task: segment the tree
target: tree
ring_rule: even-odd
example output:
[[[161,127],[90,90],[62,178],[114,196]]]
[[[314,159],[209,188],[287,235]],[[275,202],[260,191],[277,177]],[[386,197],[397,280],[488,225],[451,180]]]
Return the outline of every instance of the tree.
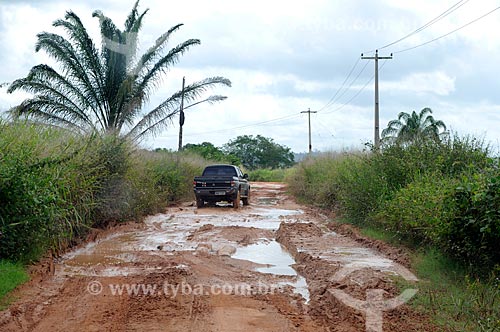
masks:
[[[399,113],[398,118],[389,122],[387,128],[382,131],[382,143],[410,144],[427,140],[440,141],[446,130],[446,126],[443,121],[433,119],[431,108],[424,108],[417,114],[414,110],[411,114],[403,112]]]
[[[197,154],[208,160],[211,160],[224,162],[228,162],[235,165],[239,165],[241,162],[239,158],[231,154],[227,154],[221,149],[215,146],[209,142],[204,142],[200,144],[186,144],[183,149],[185,151],[192,152]]]
[[[60,72],[45,64],[36,65],[30,71],[27,77],[16,80],[10,86],[7,92],[22,90],[35,94],[33,98],[27,99],[12,111],[15,117],[23,116],[44,123],[71,128],[84,133],[96,131],[124,135],[136,140],[147,134],[155,134],[166,128],[180,111],[181,91],[176,92],[146,114],[142,113],[142,109],[158,86],[162,77],[191,47],[200,44],[199,39],[189,39],[175,46],[166,52],[167,43],[172,34],[181,28],[182,24],[175,25],[157,39],[155,44],[139,57],[137,53],[138,33],[142,27],[143,19],[148,10],[139,14],[137,1],[126,20],[124,31],[118,29],[114,23],[100,11],[95,11],[92,16],[99,19],[102,42],[101,51],[96,47],[79,18],[74,12],[68,11],[63,19],[56,20],[52,25],[65,30],[67,37],[54,33],[44,32],[37,34],[36,52],[43,50],[60,64]],[[217,95],[202,99],[204,92],[208,89],[218,85],[232,85],[228,79],[221,77],[210,77],[186,86],[183,94],[185,109],[204,102],[213,103],[227,98]]]
[[[267,138],[260,135],[254,137],[251,135],[242,135],[226,143],[223,148],[225,152],[237,156],[242,162],[243,166],[251,170],[259,168],[278,168],[289,167],[294,164],[294,156],[288,147],[280,145],[274,142],[272,138]]]

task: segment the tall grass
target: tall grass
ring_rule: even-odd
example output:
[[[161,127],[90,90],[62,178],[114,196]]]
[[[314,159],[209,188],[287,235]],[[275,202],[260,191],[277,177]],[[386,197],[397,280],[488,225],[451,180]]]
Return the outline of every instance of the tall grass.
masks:
[[[167,152],[153,152],[142,150],[119,137],[94,135],[86,137],[77,136],[67,131],[25,123],[5,123],[0,123],[0,257],[23,262],[37,261],[48,249],[56,252],[66,247],[92,227],[105,227],[108,223],[137,219],[146,214],[158,211],[170,203],[188,197],[191,193],[192,178],[201,172],[207,161],[193,156]]]
[[[297,165],[287,178],[290,190],[299,199],[305,202],[341,212],[343,220],[359,225],[367,234],[396,243],[403,243],[415,249],[417,258],[414,265],[422,281],[421,288],[414,305],[432,315],[437,323],[447,330],[470,331],[500,331],[500,289],[498,279],[500,275],[500,252],[497,247],[500,240],[500,171],[498,159],[490,157],[488,148],[482,141],[467,137],[455,137],[440,144],[429,142],[417,145],[388,147],[379,153],[331,153],[308,159]]]
[[[283,169],[277,168],[279,169],[260,169],[249,171],[249,177],[250,181],[273,182],[283,182],[287,173],[288,169]]]
[[[500,171],[497,160],[489,157],[488,148],[484,143],[473,138],[456,137],[442,143],[428,142],[417,145],[388,147],[380,153],[355,153],[329,154],[307,160],[299,164],[288,178],[291,191],[300,199],[323,207],[339,210],[349,220],[358,225],[379,227],[392,232],[398,239],[420,245],[425,244],[435,245],[462,262],[474,266],[481,265],[482,269],[475,268],[475,272],[487,272],[500,263],[500,255],[495,246],[500,240]]]

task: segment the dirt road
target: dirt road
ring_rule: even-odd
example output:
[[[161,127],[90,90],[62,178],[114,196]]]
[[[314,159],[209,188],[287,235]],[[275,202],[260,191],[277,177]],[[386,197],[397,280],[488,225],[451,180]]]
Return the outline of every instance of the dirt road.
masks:
[[[166,209],[165,213],[146,218],[144,223],[123,225],[98,234],[94,240],[66,254],[17,291],[18,300],[0,314],[0,331],[294,331],[365,331],[367,320],[372,332],[383,327],[383,331],[433,331],[425,318],[411,310],[395,285],[395,274],[417,284],[416,278],[399,263],[405,263],[404,255],[390,247],[355,236],[340,235],[326,217],[314,210],[297,204],[286,195],[285,185],[277,183],[253,183],[251,205],[235,210],[226,206],[198,209],[187,204]]]

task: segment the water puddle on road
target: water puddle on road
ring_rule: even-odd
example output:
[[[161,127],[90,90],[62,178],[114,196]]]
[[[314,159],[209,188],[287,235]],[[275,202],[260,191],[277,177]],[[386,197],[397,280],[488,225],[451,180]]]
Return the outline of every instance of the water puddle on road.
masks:
[[[292,276],[295,281],[287,281],[278,283],[281,285],[289,285],[293,287],[293,292],[302,296],[308,304],[310,296],[306,280],[295,271],[291,266],[296,263],[292,257],[279,243],[274,240],[265,240],[243,247],[239,247],[236,252],[232,257],[237,259],[246,260],[267,266],[256,268],[256,271],[263,273],[268,273],[278,275]]]
[[[239,227],[260,229],[273,231],[278,229],[281,222],[292,222],[295,215],[300,215],[304,211],[296,210],[251,207],[237,211],[232,209],[216,208],[211,208],[195,210],[189,209],[181,210],[168,214],[159,214],[145,218],[144,222],[147,227],[123,233],[118,233],[87,244],[83,247],[67,253],[62,257],[58,272],[64,275],[98,275],[107,276],[136,274],[141,272],[134,269],[133,265],[148,255],[153,261],[155,256],[175,255],[178,251],[190,251],[195,252],[199,244],[197,239],[192,236],[201,230],[201,234],[207,234],[205,242],[213,243],[215,249],[212,253],[217,253],[217,249],[226,244],[237,247],[241,237],[231,238],[226,239],[222,237],[215,239],[210,239],[210,230],[227,227]],[[267,273],[296,276],[295,271],[287,265],[294,264],[293,260],[280,264],[270,261],[266,263],[273,265]],[[275,270],[280,267],[288,268],[288,272]],[[276,250],[280,245],[274,242],[271,247],[277,245]],[[248,230],[251,234],[256,231]],[[152,270],[156,268],[153,263]]]

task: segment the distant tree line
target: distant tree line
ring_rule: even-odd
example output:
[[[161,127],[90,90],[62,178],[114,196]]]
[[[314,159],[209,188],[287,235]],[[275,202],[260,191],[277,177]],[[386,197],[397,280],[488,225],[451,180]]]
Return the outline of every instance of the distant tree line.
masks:
[[[239,136],[220,147],[216,147],[213,143],[205,142],[198,144],[187,144],[183,147],[184,151],[188,151],[199,155],[206,159],[210,160],[230,163],[243,166],[249,170],[261,169],[265,168],[269,169],[286,168],[294,165],[294,155],[290,148],[277,143],[271,138],[264,137],[260,135],[255,136],[251,135]],[[160,151],[165,149],[160,148],[155,151]]]

